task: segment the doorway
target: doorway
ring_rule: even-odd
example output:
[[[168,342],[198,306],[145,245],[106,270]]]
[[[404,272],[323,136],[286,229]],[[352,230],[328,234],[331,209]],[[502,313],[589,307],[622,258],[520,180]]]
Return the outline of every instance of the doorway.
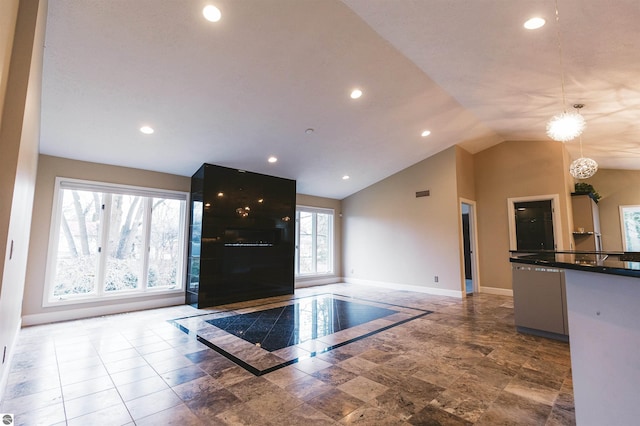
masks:
[[[551,200],[543,200],[539,201],[519,202],[515,203],[516,239],[516,246],[517,250],[551,250],[555,249],[553,230],[552,209]]]
[[[467,200],[461,200],[461,226],[463,255],[464,271],[464,291],[467,296],[472,295],[478,291],[477,266],[475,254],[477,250],[475,225],[476,223],[475,202]]]
[[[559,195],[551,195],[515,198],[508,198],[510,245],[510,250],[561,250],[559,236],[561,232],[560,223],[558,215]]]

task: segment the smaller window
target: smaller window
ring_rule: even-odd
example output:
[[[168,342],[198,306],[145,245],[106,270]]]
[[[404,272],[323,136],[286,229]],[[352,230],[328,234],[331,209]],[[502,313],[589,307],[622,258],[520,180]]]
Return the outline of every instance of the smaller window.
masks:
[[[640,205],[633,205],[631,206],[620,206],[620,210],[622,234],[623,246],[624,251],[636,251],[640,252]]]
[[[330,209],[323,209],[310,207],[298,206],[296,213],[296,246],[295,257],[296,275],[301,276],[308,276],[333,274],[333,223],[334,211]]]

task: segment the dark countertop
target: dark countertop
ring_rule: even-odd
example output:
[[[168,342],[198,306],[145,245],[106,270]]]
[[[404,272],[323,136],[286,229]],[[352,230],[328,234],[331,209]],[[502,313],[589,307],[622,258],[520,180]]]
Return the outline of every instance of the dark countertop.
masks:
[[[528,264],[598,273],[624,276],[640,278],[640,253],[636,252],[575,252],[563,251],[559,252],[551,251],[511,251],[510,262],[517,263]]]

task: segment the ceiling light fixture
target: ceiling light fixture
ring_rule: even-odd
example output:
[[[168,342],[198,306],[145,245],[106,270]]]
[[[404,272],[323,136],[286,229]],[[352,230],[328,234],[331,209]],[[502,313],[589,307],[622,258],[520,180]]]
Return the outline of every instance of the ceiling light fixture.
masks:
[[[221,12],[216,6],[210,5],[208,5],[203,8],[202,14],[203,13],[204,18],[211,22],[218,22],[221,18]]]
[[[557,36],[561,83],[561,91],[563,112],[551,118],[548,122],[546,127],[547,135],[552,139],[557,141],[566,142],[574,139],[580,135],[583,131],[585,126],[584,118],[579,114],[575,112],[567,112],[566,107],[565,84],[561,42],[558,5],[557,0],[555,0],[555,7],[557,30]]]
[[[580,153],[580,157],[572,162],[569,169],[570,173],[574,178],[579,179],[586,179],[592,177],[596,173],[598,169],[598,165],[596,161],[592,159],[583,156],[582,139],[580,135],[579,139]],[[581,104],[577,104],[573,106],[579,111],[585,105]]]
[[[277,157],[273,156],[272,156],[268,158],[268,162],[270,163],[274,163],[278,161]]]
[[[531,30],[540,28],[545,25],[546,22],[545,19],[538,17],[534,17],[529,19],[523,24],[524,28],[529,29]]]
[[[152,127],[148,126],[143,126],[138,130],[144,134],[145,134],[149,135],[154,133],[154,129]]]
[[[345,175],[341,178],[344,180],[346,180],[350,179],[350,176],[349,175]]]
[[[351,92],[350,97],[353,99],[357,99],[361,97],[363,93],[360,89],[355,89]]]
[[[430,135],[431,133],[432,132],[428,130],[424,130],[421,134],[422,137],[426,137]]]
[[[305,130],[306,135],[307,134],[310,134],[314,133],[314,129],[313,128],[309,128]]]

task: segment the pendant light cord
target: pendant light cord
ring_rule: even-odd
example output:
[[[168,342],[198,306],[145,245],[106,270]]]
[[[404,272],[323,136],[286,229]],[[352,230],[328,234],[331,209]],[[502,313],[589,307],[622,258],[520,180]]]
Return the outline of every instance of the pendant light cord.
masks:
[[[580,157],[583,158],[584,158],[582,144],[582,139],[580,134],[579,138],[580,152]]]
[[[561,82],[562,104],[563,111],[566,113],[567,108],[566,107],[565,86],[564,67],[562,51],[561,36],[558,5],[558,0],[555,0],[555,10],[557,33],[557,39],[559,59],[560,70]]]

